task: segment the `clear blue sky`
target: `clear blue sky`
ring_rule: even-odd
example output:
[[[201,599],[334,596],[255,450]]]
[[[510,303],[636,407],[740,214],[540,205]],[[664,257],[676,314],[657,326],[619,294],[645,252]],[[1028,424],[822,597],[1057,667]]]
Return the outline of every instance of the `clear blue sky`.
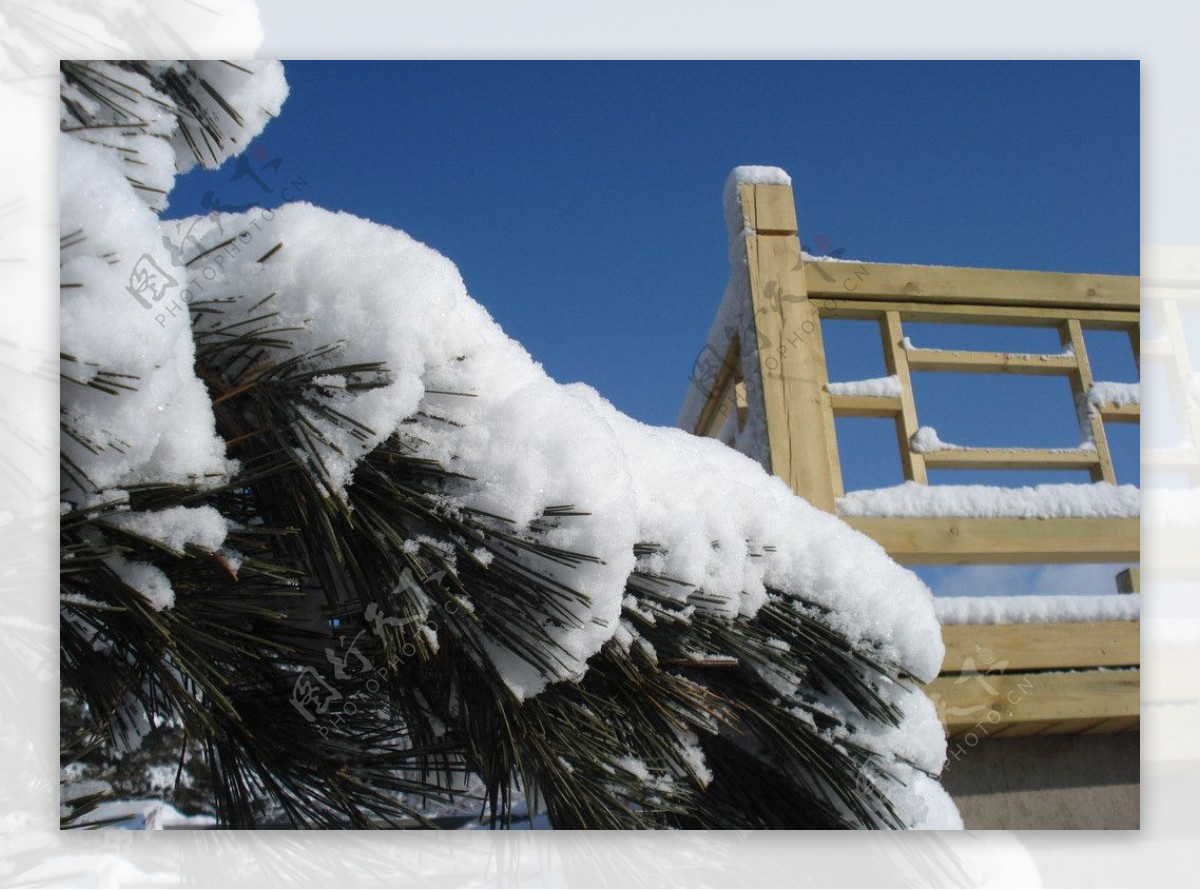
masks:
[[[170,216],[204,212],[205,191],[224,205],[280,204],[282,184],[303,180],[285,194],[404,229],[457,263],[473,296],[561,382],[585,380],[627,413],[652,424],[672,424],[729,273],[720,189],[736,164],[780,165],[793,176],[802,238],[865,260],[1127,274],[1139,272],[1139,66],[1138,62],[1032,62],[758,62],[643,63],[284,62],[292,95],[247,156],[270,193],[245,174],[234,180],[234,165],[182,177],[171,199]],[[1071,446],[1079,442],[1064,380],[1036,377],[1007,404],[992,387],[984,398],[960,395],[960,381],[929,382],[921,417],[947,440],[968,444]],[[857,351],[855,334],[829,329],[829,338],[845,344],[832,372],[842,379],[883,373],[870,336]],[[897,483],[898,459],[858,461],[847,479],[857,487]],[[1095,344],[1107,379],[1136,379],[1124,343]],[[1115,428],[1120,481],[1137,482],[1137,431]],[[839,433],[866,442],[880,431],[867,421]],[[1034,425],[1015,421],[1030,404],[1048,407]],[[1039,474],[1028,481],[1087,481],[1080,475]],[[1023,342],[990,346],[1039,352]],[[922,330],[919,345],[944,345]]]

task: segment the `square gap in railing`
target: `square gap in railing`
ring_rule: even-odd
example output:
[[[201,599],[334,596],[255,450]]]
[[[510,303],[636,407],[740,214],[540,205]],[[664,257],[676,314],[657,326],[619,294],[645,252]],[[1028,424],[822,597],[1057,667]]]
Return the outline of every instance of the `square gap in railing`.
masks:
[[[834,421],[844,490],[848,492],[866,489],[886,488],[901,484],[904,480],[894,420],[889,418],[836,417]]]
[[[918,419],[921,426],[935,429],[939,442],[968,447],[1007,448],[1079,448],[1084,438],[1071,386],[1066,377],[944,372],[913,372],[913,387]]]
[[[1096,381],[1133,383],[1139,379],[1138,367],[1135,361],[1129,333],[1124,331],[1085,329],[1084,338],[1093,377]]]
[[[829,382],[844,382],[879,378],[887,375],[884,362],[879,322],[875,320],[841,319],[821,319],[821,330]]]
[[[1085,563],[1081,564],[1029,564],[1015,565],[973,564],[966,566],[914,566],[910,567],[931,589],[936,597],[1026,596],[1030,595],[1075,597],[1093,595],[1118,596],[1117,575],[1132,565],[1128,563],[1102,564]]]
[[[902,328],[914,348],[1055,355],[1064,351],[1056,327],[930,322],[904,322]]]

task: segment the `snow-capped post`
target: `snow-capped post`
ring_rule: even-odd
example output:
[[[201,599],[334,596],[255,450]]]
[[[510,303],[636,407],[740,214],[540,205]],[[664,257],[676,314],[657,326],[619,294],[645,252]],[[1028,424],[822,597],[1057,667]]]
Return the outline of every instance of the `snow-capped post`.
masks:
[[[743,166],[732,170],[725,188],[726,217],[729,224],[734,274],[740,262],[745,264],[758,339],[757,357],[760,374],[772,473],[786,480],[793,490],[818,508],[833,512],[835,497],[841,494],[840,472],[819,315],[807,294],[791,180],[787,173],[776,167]]]

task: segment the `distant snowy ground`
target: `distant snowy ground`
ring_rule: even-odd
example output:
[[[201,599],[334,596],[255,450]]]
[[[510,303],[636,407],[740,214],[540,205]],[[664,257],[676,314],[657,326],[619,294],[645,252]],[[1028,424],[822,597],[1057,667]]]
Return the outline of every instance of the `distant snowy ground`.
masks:
[[[215,818],[209,815],[185,815],[166,802],[154,799],[106,801],[78,820],[77,825],[84,826],[105,823],[107,828],[131,830],[157,830],[179,828],[206,828],[216,824]]]

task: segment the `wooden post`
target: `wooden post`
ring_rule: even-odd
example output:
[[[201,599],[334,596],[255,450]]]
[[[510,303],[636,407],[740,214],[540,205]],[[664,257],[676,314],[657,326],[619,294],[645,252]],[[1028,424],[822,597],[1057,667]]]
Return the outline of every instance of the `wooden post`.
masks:
[[[1091,470],[1092,481],[1115,484],[1116,480],[1103,419],[1099,410],[1088,403],[1089,394],[1095,382],[1086,349],[1082,327],[1078,319],[1068,319],[1060,328],[1060,343],[1071,348],[1076,364],[1076,370],[1070,381],[1077,408],[1081,415],[1081,424],[1086,424],[1099,461]]]
[[[895,419],[897,436],[905,478],[921,484],[928,484],[925,456],[912,450],[911,440],[919,428],[907,352],[903,344],[904,337],[899,312],[892,310],[884,313],[880,320],[880,326],[886,370],[889,375],[895,375],[899,380],[901,391],[901,410]]]
[[[790,185],[742,183],[738,186],[745,233],[733,236],[743,239],[758,343],[758,358],[773,473],[784,479],[795,492],[819,508],[831,512],[842,488],[826,365],[817,306],[809,302],[799,244],[795,207]]]

